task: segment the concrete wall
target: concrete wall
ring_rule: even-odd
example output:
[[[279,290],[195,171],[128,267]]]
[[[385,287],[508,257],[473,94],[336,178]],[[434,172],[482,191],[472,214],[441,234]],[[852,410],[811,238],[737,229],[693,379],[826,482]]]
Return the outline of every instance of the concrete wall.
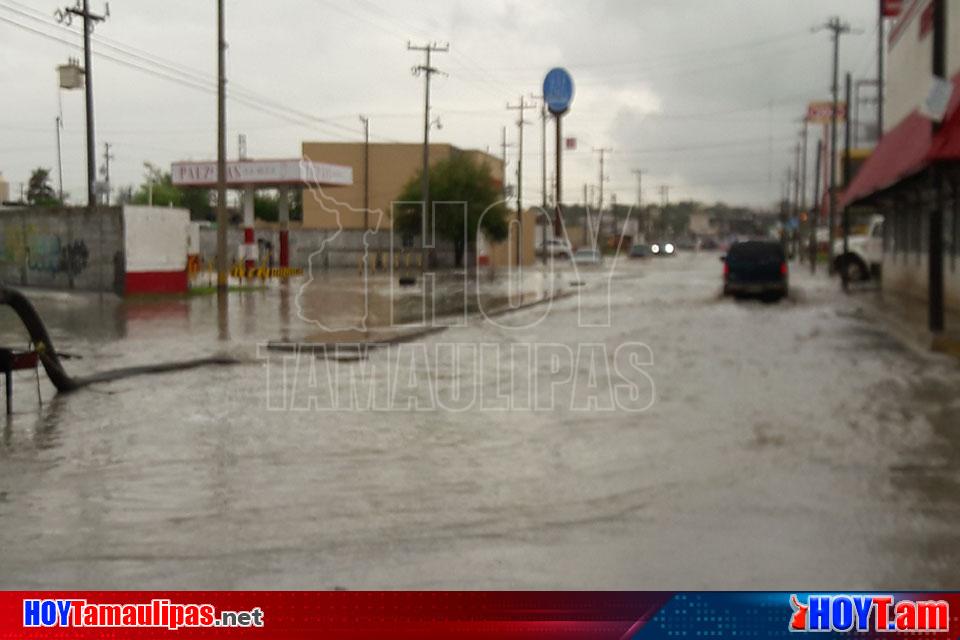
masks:
[[[364,230],[364,165],[363,161],[364,147],[363,143],[321,143],[305,142],[302,149],[304,159],[348,166],[353,170],[354,184],[347,186],[305,189],[303,195],[303,227],[334,230],[340,225],[345,229]],[[422,166],[422,144],[370,143],[369,148],[369,200],[371,212],[368,217],[370,228],[375,228],[378,223],[378,212],[382,213],[383,228],[391,228],[391,206],[408,181],[417,175]],[[503,168],[500,160],[480,151],[463,151],[469,156],[488,165],[495,179],[502,184]],[[448,158],[459,150],[448,144],[430,144],[431,165]]]
[[[0,280],[9,285],[96,291],[122,291],[124,269],[123,231],[121,207],[99,208],[94,214],[84,208],[0,208]]]

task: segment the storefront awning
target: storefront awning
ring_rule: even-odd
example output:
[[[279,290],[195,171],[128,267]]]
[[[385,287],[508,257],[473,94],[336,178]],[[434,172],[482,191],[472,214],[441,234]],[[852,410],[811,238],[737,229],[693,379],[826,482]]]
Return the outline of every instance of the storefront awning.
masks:
[[[960,160],[960,73],[953,78],[954,91],[942,126],[934,136],[930,119],[915,110],[899,124],[885,134],[880,143],[860,169],[852,182],[842,194],[840,200],[841,209],[892,187],[898,183],[919,173],[935,162]]]

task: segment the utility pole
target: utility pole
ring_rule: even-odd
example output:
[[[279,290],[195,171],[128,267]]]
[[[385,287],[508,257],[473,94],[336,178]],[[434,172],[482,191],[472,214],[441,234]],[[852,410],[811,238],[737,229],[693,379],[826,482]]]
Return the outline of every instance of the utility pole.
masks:
[[[604,188],[604,182],[606,181],[605,170],[605,155],[612,152],[612,148],[600,148],[593,151],[599,154],[599,189],[598,214],[597,239],[598,245],[597,249],[601,250],[602,244],[603,226]]]
[[[226,53],[224,0],[218,0],[218,88],[217,111],[217,206],[217,280],[218,292],[225,304],[228,283],[227,236],[228,219],[226,200],[226,67],[225,55]]]
[[[836,151],[839,102],[839,51],[840,35],[851,32],[850,26],[838,17],[833,17],[820,28],[832,31],[833,49],[832,90],[831,136],[829,160],[830,164],[829,172],[830,176],[829,213],[828,219],[829,229],[828,259],[829,273],[834,274],[834,260],[835,219],[837,204],[837,177],[836,173],[837,156]]]
[[[104,164],[102,169],[103,171],[105,187],[105,205],[110,206],[111,192],[110,167],[110,163],[114,156],[112,155],[110,150],[112,145],[109,143],[104,143]]]
[[[844,140],[843,173],[843,186],[846,187],[850,183],[851,165],[851,159],[850,155],[851,147],[851,119],[847,116],[846,121]],[[849,255],[850,216],[849,208],[845,206],[842,214],[843,236],[843,255]],[[849,72],[845,74],[845,98],[849,108],[852,92],[852,78]],[[848,292],[849,286],[849,271],[847,263],[842,266],[841,278],[843,290]]]
[[[507,143],[506,132],[506,126],[503,126],[501,130],[501,160],[503,171],[503,176],[502,187],[504,202],[508,198],[507,189],[506,168],[508,164],[507,155],[507,149],[513,147],[513,145]]]
[[[546,127],[548,113],[545,101],[541,105],[541,170],[542,192],[542,205],[545,210],[548,205],[547,174],[547,150],[546,135],[547,125]]]
[[[364,188],[363,197],[364,219],[364,231],[369,230],[369,118],[364,115],[358,116],[363,126],[364,136],[363,159],[363,182]]]
[[[637,193],[638,229],[646,235],[646,226],[643,211],[643,200],[642,177],[645,172],[643,169],[635,169],[631,171],[637,178]]]
[[[807,170],[808,156],[809,123],[805,117],[802,133],[802,158],[800,170],[801,171],[800,180],[801,184],[800,189],[800,205],[801,211],[807,214],[809,220],[809,213],[807,210],[807,186],[808,168]]]
[[[929,222],[928,259],[928,324],[930,331],[936,334],[942,333],[945,327],[944,296],[944,273],[943,222],[945,202],[945,178],[943,169],[935,164],[933,168],[936,192],[934,205],[930,212]],[[947,80],[947,0],[933,0],[932,75],[941,80]],[[932,135],[936,136],[942,123],[936,121],[932,122]]]
[[[242,133],[238,135],[238,159],[242,161],[247,159],[247,140],[245,134]]]
[[[521,267],[522,233],[523,226],[522,213],[522,172],[523,150],[523,128],[525,124],[529,124],[524,118],[524,110],[533,106],[525,102],[525,98],[521,94],[518,105],[511,105],[508,103],[506,107],[509,110],[516,110],[520,114],[517,122],[518,130],[518,150],[517,173],[517,192],[516,196],[517,208],[517,219],[518,225],[515,244],[516,248],[516,265]]]
[[[823,148],[824,144],[822,139],[818,139],[815,167],[813,213],[810,218],[809,236],[810,248],[810,256],[811,274],[815,274],[818,255],[816,230],[820,219],[820,212],[821,196],[820,191],[821,183]]]
[[[659,186],[658,190],[661,197],[661,206],[665,207],[669,205],[669,195],[670,185],[663,184]]]
[[[105,13],[101,15],[91,13],[89,9],[89,0],[77,0],[76,5],[55,11],[55,17],[58,23],[65,23],[69,26],[74,15],[82,18],[83,28],[86,118],[87,168],[87,185],[88,207],[92,209],[96,206],[96,195],[95,191],[96,173],[93,92],[92,67],[92,55],[90,38],[96,24],[106,20],[109,16],[109,4],[105,4]]]
[[[792,175],[793,179],[792,188],[793,192],[790,223],[789,228],[789,240],[788,240],[790,251],[787,256],[796,257],[797,253],[796,248],[796,242],[798,237],[798,233],[794,228],[794,224],[799,225],[799,219],[801,211],[800,205],[801,159],[802,143],[798,140],[795,146],[795,165]]]
[[[62,104],[62,91],[58,86],[58,114],[56,118],[56,132],[57,154],[58,176],[58,197],[60,205],[64,206],[63,177],[62,148],[62,131],[63,127]]]
[[[541,101],[540,115],[541,123],[541,180],[542,198],[541,207],[543,215],[545,216],[544,223],[541,229],[541,236],[542,248],[541,255],[542,263],[546,266],[548,257],[546,249],[547,237],[547,227],[549,223],[549,216],[547,213],[548,200],[547,181],[547,114],[548,114],[546,102],[542,96],[534,96]]]
[[[884,81],[884,51],[885,29],[885,18],[883,8],[884,0],[878,0],[878,31],[877,54],[877,100],[878,104],[877,109],[878,145],[883,136],[883,126],[884,94],[885,90]]]
[[[425,248],[428,234],[431,245],[429,252],[429,264],[431,268],[436,267],[435,222],[431,208],[429,168],[429,133],[431,124],[430,115],[430,81],[433,74],[441,72],[430,64],[433,52],[441,53],[449,51],[449,44],[440,45],[434,42],[421,46],[416,46],[408,42],[407,51],[423,51],[425,55],[425,64],[415,66],[412,70],[414,75],[418,76],[422,73],[425,79],[424,134],[421,190],[422,192],[425,220],[429,223],[422,225],[424,235],[423,244]]]
[[[806,216],[808,224],[812,224],[812,219],[810,213],[807,209],[807,180],[808,172],[807,168],[808,158],[808,121],[804,117],[804,125],[801,134],[801,153],[800,176],[800,186],[799,190],[800,194],[799,208],[802,215]],[[802,249],[802,242],[800,232],[800,227],[798,224],[797,233],[797,241],[796,245],[798,258],[801,264],[804,258],[804,253]]]

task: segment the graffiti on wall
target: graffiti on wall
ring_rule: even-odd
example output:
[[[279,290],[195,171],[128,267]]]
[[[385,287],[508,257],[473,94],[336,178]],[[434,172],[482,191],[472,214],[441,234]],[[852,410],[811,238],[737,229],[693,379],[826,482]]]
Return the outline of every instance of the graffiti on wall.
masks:
[[[27,265],[30,270],[54,274],[65,273],[75,276],[83,272],[87,267],[89,260],[89,252],[85,243],[81,240],[76,240],[70,243],[62,243],[59,237],[54,235],[40,235],[29,238],[27,253]]]

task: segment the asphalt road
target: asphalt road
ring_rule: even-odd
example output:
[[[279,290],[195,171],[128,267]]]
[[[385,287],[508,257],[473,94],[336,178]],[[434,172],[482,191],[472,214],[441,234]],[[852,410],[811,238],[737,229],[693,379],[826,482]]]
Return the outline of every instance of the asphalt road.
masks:
[[[466,323],[406,345],[380,349],[362,363],[269,356],[257,344],[302,332],[294,295],[277,289],[232,295],[226,322],[218,325],[215,298],[120,303],[108,297],[39,293],[34,296],[61,350],[80,356],[66,366],[80,372],[230,351],[251,364],[124,380],[60,397],[44,382],[40,407],[30,376],[17,375],[17,413],[0,424],[0,586],[23,588],[566,588],[611,589],[960,588],[960,431],[960,370],[954,361],[904,347],[875,324],[858,296],[844,297],[833,282],[795,274],[791,298],[777,304],[722,299],[716,254],[620,264],[612,275],[601,269],[560,276],[569,297],[495,318],[471,316]],[[11,315],[0,315],[0,344],[24,341]]]

